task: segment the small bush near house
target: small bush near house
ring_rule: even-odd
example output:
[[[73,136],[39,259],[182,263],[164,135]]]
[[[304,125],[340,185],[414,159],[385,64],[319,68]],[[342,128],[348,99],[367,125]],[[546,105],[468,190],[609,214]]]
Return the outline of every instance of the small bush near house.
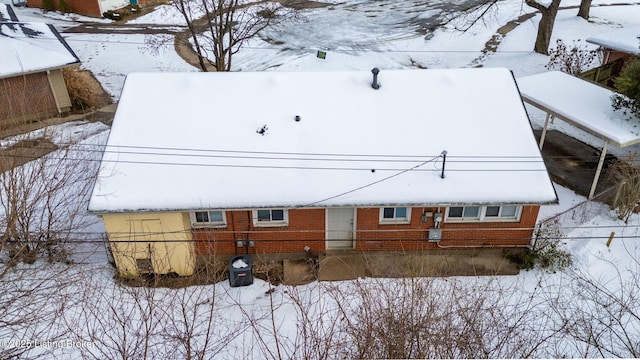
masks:
[[[44,12],[53,11],[55,10],[55,6],[54,5],[53,0],[42,0],[42,2],[41,7]]]
[[[640,117],[640,57],[636,57],[625,67],[620,75],[614,82],[616,90],[623,95],[614,95],[612,98],[614,109],[618,110],[619,109],[628,110],[633,114]]]
[[[60,0],[59,3],[59,12],[63,14],[69,13],[73,11],[71,9],[70,7],[66,2],[65,0]]]
[[[598,55],[598,51],[594,49],[589,49],[584,45],[579,44],[580,40],[574,41],[573,46],[569,48],[560,38],[556,42],[556,47],[549,50],[549,62],[546,66],[547,69],[552,70],[558,70],[573,75],[577,75],[583,72],[591,65]]]
[[[612,207],[615,211],[619,219],[627,223],[631,215],[636,209],[640,200],[640,169],[633,165],[633,159],[628,159],[629,161],[618,160],[609,166],[609,171],[617,188],[615,196],[612,203]]]
[[[561,248],[563,234],[560,230],[559,223],[556,221],[542,225],[534,234],[535,238],[533,247],[520,253],[507,253],[506,256],[519,264],[522,269],[528,270],[532,269],[537,265],[550,272],[555,272],[566,268],[572,265],[571,255]]]
[[[85,70],[81,70],[78,66],[63,68],[63,75],[71,101],[73,110],[88,111],[107,105],[111,102],[108,96],[101,87],[99,83],[92,77],[91,73]]]

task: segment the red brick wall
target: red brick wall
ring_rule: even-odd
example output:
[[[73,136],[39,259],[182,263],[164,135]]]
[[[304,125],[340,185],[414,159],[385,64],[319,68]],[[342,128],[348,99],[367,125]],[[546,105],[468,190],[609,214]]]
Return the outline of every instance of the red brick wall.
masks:
[[[31,118],[36,118],[40,115],[44,116],[57,113],[55,101],[46,73],[42,72],[9,78],[0,79],[0,126],[6,126],[7,121],[12,118],[19,119],[26,117]]]
[[[424,212],[437,213],[437,208],[412,208],[410,224],[379,224],[380,208],[358,208],[356,216],[356,251],[410,251],[433,250],[449,247],[472,246],[481,247],[486,246],[501,247],[524,246],[529,244],[540,206],[523,206],[520,222],[491,222],[441,223],[442,239],[439,245],[427,241],[428,229],[433,227],[433,217],[428,217],[424,223],[421,219]],[[249,253],[258,254],[302,253],[307,245],[316,253],[325,251],[325,209],[298,209],[289,211],[289,227],[254,227],[251,218],[251,211],[226,211],[227,227],[223,229],[194,229],[193,233],[199,253],[205,255],[245,253],[245,248],[236,246],[236,240],[242,239],[253,240],[255,245],[249,248]]]
[[[99,0],[65,0],[67,4],[70,8],[71,12],[84,15],[98,17],[102,17],[99,5]],[[42,0],[27,0],[27,7],[40,8],[42,7]],[[54,8],[59,9],[59,0],[53,0]],[[147,3],[152,0],[138,0],[138,4],[143,4]]]
[[[193,229],[193,235],[197,242],[197,249],[200,254],[207,255],[245,253],[245,247],[236,247],[236,240],[246,239],[254,241],[254,246],[249,248],[250,254],[304,253],[304,246],[309,246],[312,252],[321,252],[325,250],[325,209],[295,209],[288,211],[288,226],[276,227],[257,227],[253,226],[251,210],[239,211],[226,211],[227,228],[217,229]]]
[[[428,217],[427,222],[422,223],[421,219],[423,212],[423,208],[413,208],[411,212],[411,224],[380,224],[380,208],[357,208],[356,224],[356,250],[369,251],[381,250],[392,251],[414,251],[428,249],[431,245],[426,241],[428,228],[433,226],[433,219]],[[425,211],[435,212],[436,209],[425,209]]]
[[[98,0],[65,0],[67,4],[70,8],[72,12],[79,14],[90,16],[98,17],[102,17],[99,5]],[[40,8],[42,7],[42,0],[27,0],[27,7]],[[53,0],[54,8],[59,10],[59,0]]]
[[[606,57],[607,62],[605,63],[612,63],[620,59],[622,59],[625,61],[631,58],[631,55],[627,53],[622,52],[613,50],[607,50],[608,54]]]
[[[520,222],[490,222],[444,223],[442,226],[443,231],[440,246],[466,246],[470,245],[485,246],[489,245],[501,247],[520,246],[525,246],[530,244],[533,231],[537,218],[539,210],[539,206],[524,206],[521,213]]]

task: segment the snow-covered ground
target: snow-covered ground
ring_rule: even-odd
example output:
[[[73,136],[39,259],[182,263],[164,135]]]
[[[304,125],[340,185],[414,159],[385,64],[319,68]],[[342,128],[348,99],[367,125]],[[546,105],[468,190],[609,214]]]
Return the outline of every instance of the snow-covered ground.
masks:
[[[276,349],[274,337],[269,335],[269,329],[278,328],[277,333],[289,340],[299,331],[301,313],[292,300],[294,293],[314,307],[310,314],[329,319],[336,309],[336,303],[327,295],[333,287],[352,289],[359,281],[325,284],[316,282],[295,288],[284,286],[273,287],[259,279],[250,287],[230,288],[227,282],[178,290],[158,289],[152,293],[121,286],[114,281],[102,247],[85,244],[72,255],[78,265],[64,268],[59,264],[22,265],[8,278],[21,281],[1,284],[28,288],[35,278],[51,278],[53,282],[65,283],[51,274],[60,270],[60,276],[75,281],[62,287],[69,305],[53,321],[56,329],[62,331],[55,339],[78,341],[70,346],[55,347],[53,354],[60,358],[116,357],[118,344],[135,347],[134,342],[141,339],[146,325],[153,322],[141,315],[152,303],[162,310],[158,318],[173,322],[154,325],[152,338],[159,355],[181,354],[173,345],[178,336],[170,330],[178,327],[183,334],[189,325],[175,322],[180,316],[180,303],[198,311],[185,313],[200,333],[211,327],[213,344],[205,357],[233,358],[250,357],[272,357]],[[533,10],[517,0],[500,1],[497,9],[465,33],[454,31],[453,26],[464,26],[458,20],[443,28],[431,29],[427,25],[444,17],[440,8],[414,5],[411,13],[394,7],[392,2],[349,0],[326,8],[306,10],[304,20],[264,32],[261,38],[251,40],[235,58],[236,69],[244,71],[319,71],[368,69],[376,66],[384,69],[411,68],[418,65],[430,68],[450,68],[470,66],[508,67],[517,77],[544,72],[548,58],[531,52],[539,15],[525,21],[506,35],[495,53],[482,54],[483,47],[501,25]],[[638,274],[640,215],[634,214],[627,225],[604,205],[595,204],[582,211],[575,211],[572,218],[562,217],[560,225],[566,237],[563,247],[572,255],[574,270],[588,273],[615,294],[625,295],[621,286]],[[176,55],[171,42],[159,55],[146,50],[144,34],[64,34],[86,69],[90,69],[117,100],[126,74],[133,71],[196,71]],[[575,295],[570,271],[551,273],[537,269],[512,277],[452,278],[437,280],[477,286],[491,283],[508,290],[516,298],[547,299],[556,295],[559,299]],[[556,21],[552,42],[559,38],[567,43],[613,29],[638,24],[640,5],[621,6],[593,6],[590,22],[577,17],[577,9],[560,10]],[[16,9],[17,16],[24,21],[46,21],[64,29],[83,21],[97,20],[68,15],[43,14],[33,9]],[[50,133],[84,133],[73,139],[57,135],[55,139],[93,143],[106,140],[106,131],[88,123],[85,128],[74,123]],[[542,207],[539,219],[549,218],[587,200],[556,184],[560,205]],[[181,21],[170,8],[161,6],[154,12],[131,23],[180,25]],[[27,340],[32,341],[44,340],[43,335],[8,327],[0,331],[0,352],[11,341]],[[563,355],[575,357],[614,356],[610,353],[600,354],[567,345],[560,350],[543,347],[538,356],[551,357]],[[553,126],[597,146],[600,141],[557,121]],[[36,309],[18,299],[2,316]],[[540,126],[545,118],[541,112],[527,108],[535,126]],[[625,317],[625,325],[638,339],[638,322]],[[50,346],[34,347],[31,354],[52,350]],[[611,149],[617,155],[638,151],[637,146],[623,151]],[[326,59],[316,58],[316,50],[328,51]],[[255,329],[262,329],[265,339],[257,339]],[[562,6],[577,5],[578,0],[563,1]],[[374,19],[359,10],[376,11]],[[594,0],[594,5],[606,4],[611,1]],[[614,236],[609,248],[605,244],[613,232]],[[594,313],[607,306],[594,306]],[[2,146],[10,144],[12,139],[6,139]],[[38,306],[51,307],[41,301]]]

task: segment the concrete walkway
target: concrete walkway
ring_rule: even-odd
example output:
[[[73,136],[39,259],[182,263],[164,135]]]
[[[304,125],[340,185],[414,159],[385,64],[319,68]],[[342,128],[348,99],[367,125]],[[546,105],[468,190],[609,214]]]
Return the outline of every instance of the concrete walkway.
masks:
[[[467,276],[490,275],[514,275],[519,273],[520,269],[517,265],[505,257],[505,251],[498,249],[479,249],[475,250],[451,250],[416,252],[375,252],[363,253],[353,251],[331,252],[319,256],[318,280],[323,281],[343,280],[368,277],[390,277],[388,278],[431,276]],[[510,252],[519,252],[523,250],[514,249]]]

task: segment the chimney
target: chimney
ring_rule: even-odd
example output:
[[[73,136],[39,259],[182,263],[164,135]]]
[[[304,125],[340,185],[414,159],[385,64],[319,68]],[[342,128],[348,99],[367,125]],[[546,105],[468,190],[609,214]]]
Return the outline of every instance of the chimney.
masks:
[[[372,88],[376,89],[376,90],[380,88],[380,83],[379,85],[377,77],[380,71],[378,68],[373,68],[371,71],[373,75],[373,80],[372,85],[371,83]]]

